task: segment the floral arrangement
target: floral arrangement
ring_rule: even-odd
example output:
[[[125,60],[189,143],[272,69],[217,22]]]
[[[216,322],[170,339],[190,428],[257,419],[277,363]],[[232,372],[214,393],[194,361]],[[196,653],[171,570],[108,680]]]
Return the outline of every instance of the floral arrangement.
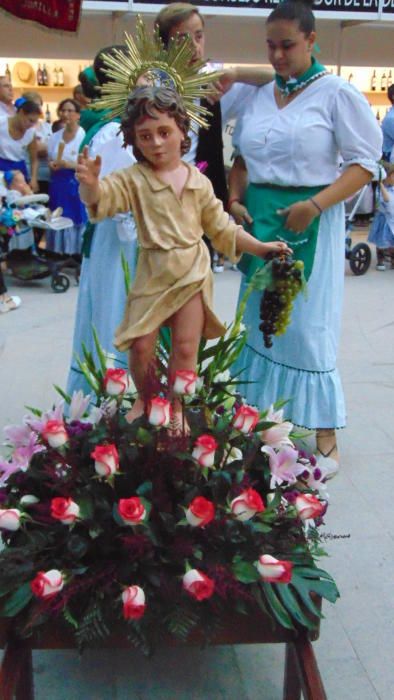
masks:
[[[339,594],[332,578],[315,563],[322,554],[318,532],[327,508],[327,474],[312,456],[296,449],[293,441],[297,437],[292,424],[284,419],[283,405],[272,406],[263,413],[245,403],[235,390],[236,378],[230,378],[229,368],[247,338],[238,318],[216,345],[201,344],[199,372],[176,372],[172,388],[182,403],[191,434],[172,434],[167,375],[168,346],[164,335],[158,351],[156,372],[152,375],[151,398],[147,415],[129,425],[124,416],[133,399],[132,382],[124,370],[109,368],[98,344],[100,367],[95,367],[88,351],[79,365],[92,386],[93,396],[62,394],[62,401],[45,413],[32,409],[20,425],[5,428],[8,457],[0,460],[0,526],[4,547],[0,554],[0,616],[12,618],[16,634],[26,635],[55,616],[63,617],[73,629],[79,646],[109,634],[114,621],[125,625],[125,634],[146,654],[163,631],[185,641],[196,628],[209,640],[220,625],[226,609],[254,615],[257,607],[269,612],[282,626],[292,629],[300,625],[313,629],[321,615],[312,593],[334,602]]]

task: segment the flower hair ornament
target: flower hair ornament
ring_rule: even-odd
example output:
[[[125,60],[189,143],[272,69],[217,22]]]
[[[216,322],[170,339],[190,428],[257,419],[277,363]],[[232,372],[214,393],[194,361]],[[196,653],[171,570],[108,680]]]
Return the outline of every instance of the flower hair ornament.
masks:
[[[216,90],[212,83],[222,75],[221,71],[208,72],[204,60],[193,61],[193,46],[189,37],[173,37],[166,49],[156,28],[151,36],[141,17],[137,17],[135,38],[125,32],[125,50],[114,49],[111,54],[103,55],[104,71],[110,80],[101,87],[101,97],[93,103],[96,109],[109,109],[113,117],[122,116],[129,95],[137,86],[141,78],[153,85],[169,87],[175,90],[180,96],[191,122],[191,127],[196,130],[200,127],[209,128],[206,118],[210,113],[206,107],[200,104],[200,99],[216,94]]]

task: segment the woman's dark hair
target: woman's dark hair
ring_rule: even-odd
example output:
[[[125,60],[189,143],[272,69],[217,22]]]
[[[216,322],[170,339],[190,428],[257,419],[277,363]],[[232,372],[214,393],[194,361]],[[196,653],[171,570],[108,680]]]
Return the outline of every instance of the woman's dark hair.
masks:
[[[90,66],[79,73],[78,77],[82,90],[83,94],[88,98],[92,99],[97,98],[98,94],[97,87],[98,82],[93,68],[94,67]]]
[[[72,98],[66,98],[60,102],[57,108],[57,112],[60,113],[62,110],[65,104],[70,103],[73,105],[77,113],[81,113],[81,107],[79,103],[75,100]]]
[[[114,45],[103,48],[97,53],[94,59],[93,66],[94,72],[98,82],[101,86],[112,79],[107,76],[105,71],[108,67],[104,61],[104,57],[115,53],[115,49],[123,53],[126,53],[126,46],[121,44],[119,45]],[[97,90],[95,95],[97,98]]]
[[[267,19],[267,24],[280,20],[295,21],[297,22],[301,32],[308,36],[313,31],[315,31],[315,18],[311,8],[314,4],[314,0],[284,0],[271,12]]]
[[[21,111],[25,114],[36,114],[40,116],[42,113],[41,107],[35,102],[31,100],[27,99],[22,96],[15,101],[15,105],[17,113],[21,112]]]
[[[394,104],[394,84],[388,87],[387,92],[388,97],[391,103]]]
[[[123,134],[125,145],[132,145],[134,154],[138,161],[144,161],[144,157],[135,144],[135,127],[138,122],[146,117],[156,118],[154,110],[167,114],[174,119],[177,125],[184,135],[184,139],[181,145],[181,155],[184,155],[190,148],[191,142],[188,132],[190,124],[190,120],[180,97],[175,91],[167,87],[144,86],[140,86],[133,91],[129,96],[125,111],[121,121],[121,130]]]
[[[164,7],[158,14],[155,19],[155,27],[158,28],[160,38],[161,38],[165,46],[168,46],[170,34],[173,28],[186,21],[194,14],[200,18],[204,27],[204,20],[197,7],[189,3],[179,2],[171,2]]]

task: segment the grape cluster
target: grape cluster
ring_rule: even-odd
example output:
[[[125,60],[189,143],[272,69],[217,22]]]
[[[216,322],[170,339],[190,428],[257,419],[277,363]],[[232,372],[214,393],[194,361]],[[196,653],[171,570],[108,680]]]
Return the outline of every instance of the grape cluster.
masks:
[[[260,305],[260,316],[261,322],[259,327],[263,334],[264,344],[267,348],[272,347],[272,335],[284,335],[289,323],[294,300],[301,289],[303,285],[303,271],[304,265],[302,261],[298,260],[294,261],[290,256],[282,256],[273,258],[271,263],[272,269],[272,282],[263,292]]]

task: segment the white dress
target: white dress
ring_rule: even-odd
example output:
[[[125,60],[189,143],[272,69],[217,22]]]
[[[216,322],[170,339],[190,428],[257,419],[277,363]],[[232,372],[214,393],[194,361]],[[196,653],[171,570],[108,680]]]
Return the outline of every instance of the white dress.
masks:
[[[240,387],[249,402],[264,408],[279,399],[289,399],[285,410],[294,423],[307,428],[343,427],[347,421],[342,388],[336,365],[340,328],[344,280],[344,260],[345,224],[343,203],[326,210],[321,217],[312,272],[308,282],[308,297],[299,296],[295,302],[291,323],[283,337],[274,337],[272,349],[265,348],[258,328],[260,293],[252,293],[244,317],[249,333],[247,344],[234,368],[244,380],[252,383]],[[242,101],[242,90],[238,90],[238,104],[242,105],[242,113],[235,130],[235,145],[245,160],[250,182],[275,184],[284,187],[325,186],[337,179],[339,161],[343,161],[343,168],[356,164],[377,175],[377,161],[380,157],[382,141],[381,131],[365,98],[351,85],[336,76],[327,75],[312,83],[282,110],[278,108],[274,95],[274,83],[247,91]],[[245,280],[241,288],[241,297],[245,289]]]

